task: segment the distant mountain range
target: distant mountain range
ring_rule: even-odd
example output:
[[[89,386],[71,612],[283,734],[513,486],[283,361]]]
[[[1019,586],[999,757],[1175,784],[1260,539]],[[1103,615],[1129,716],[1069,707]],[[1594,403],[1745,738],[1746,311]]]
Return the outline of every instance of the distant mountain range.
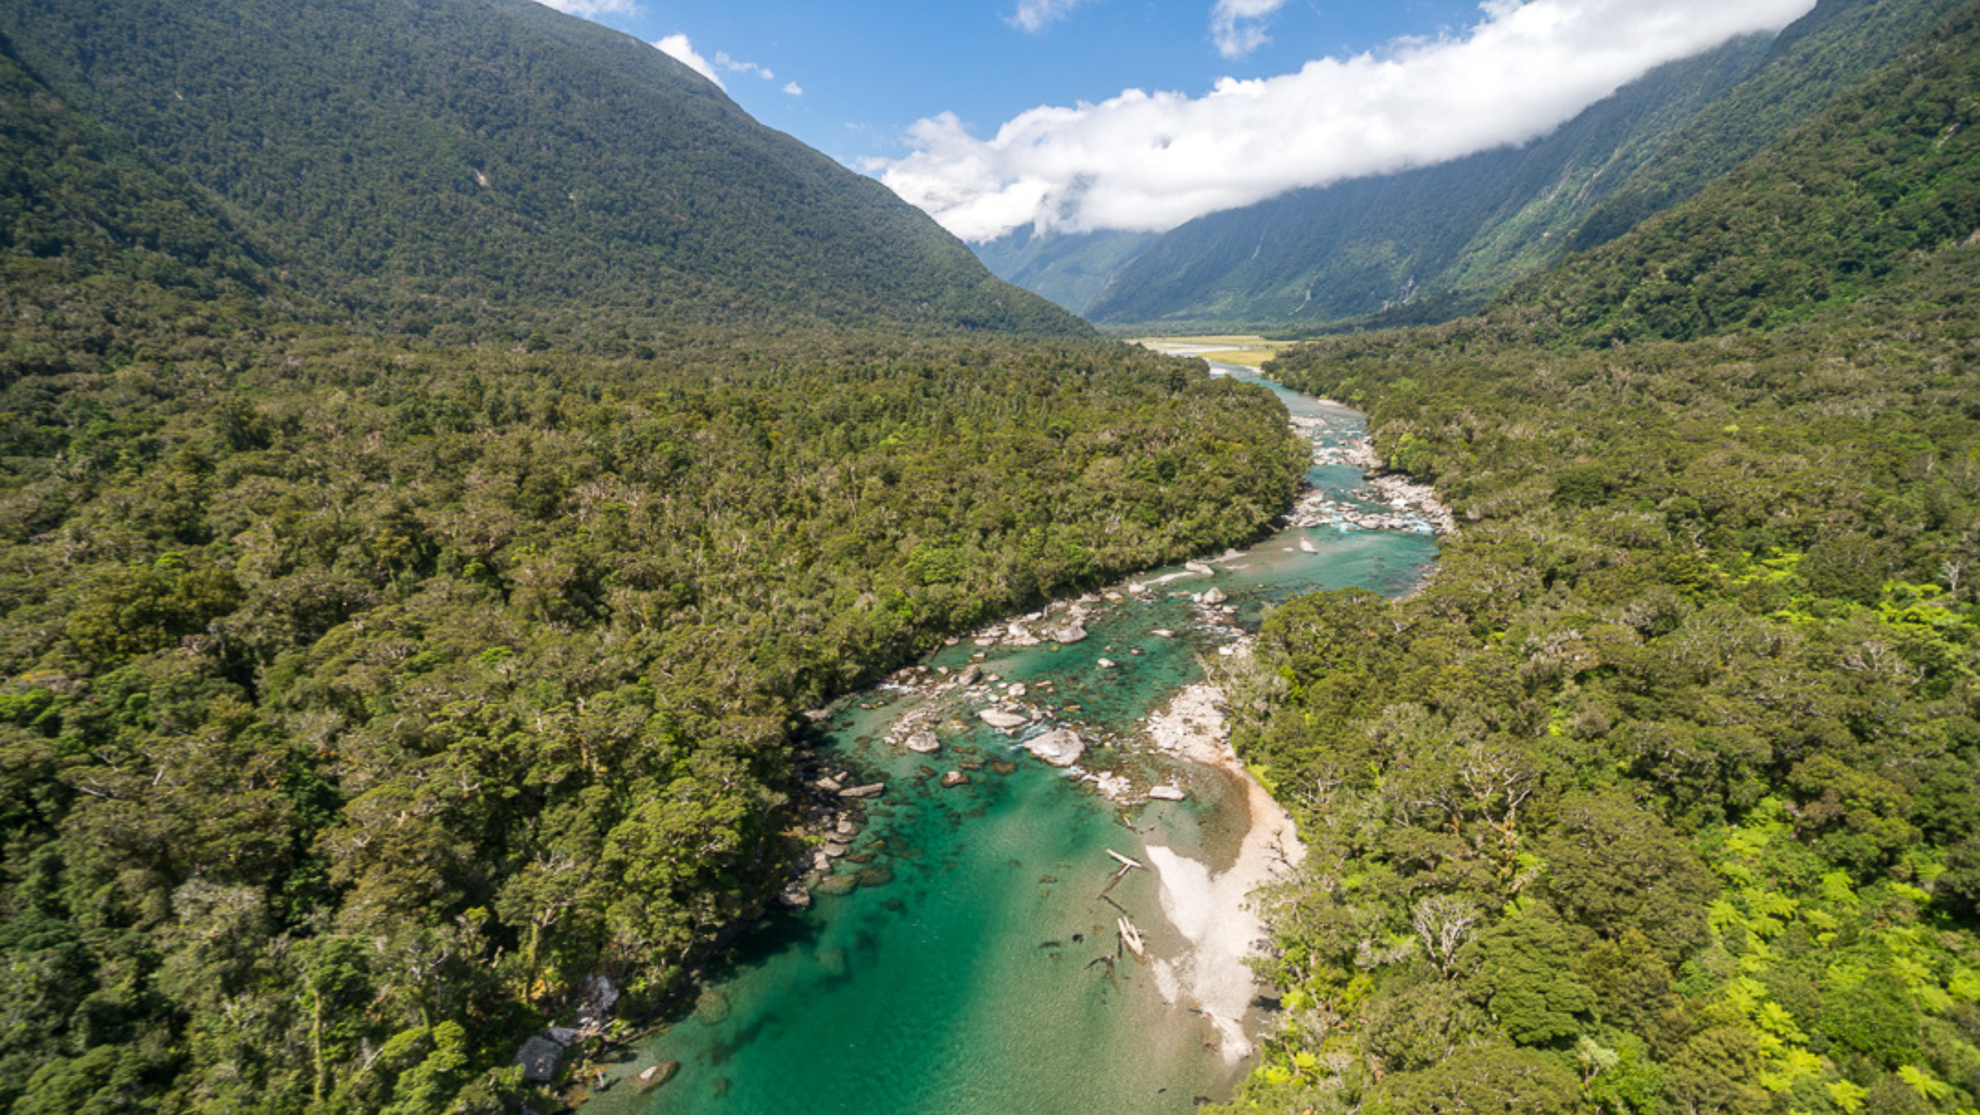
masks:
[[[1661,67],[1540,140],[1406,172],[1293,192],[1263,203],[1200,218],[1161,235],[1113,233],[1038,236],[1028,228],[976,249],[995,272],[1101,324],[1176,329],[1245,327],[1293,333],[1368,324],[1394,325],[1443,320],[1478,309],[1511,282],[1557,264],[1567,253],[1604,243],[1699,190],[1812,115],[1851,82],[1887,62],[1954,6],[1949,0],[1824,0],[1814,11],[1773,39],[1749,38]]]
[[[1063,311],[995,280],[959,242],[880,185],[750,118],[716,87],[646,43],[524,0],[431,0],[386,6],[355,0],[172,2],[168,0],[24,0],[0,10],[5,53],[67,113],[91,119],[130,151],[124,166],[168,167],[177,195],[256,250],[246,254],[368,323],[449,340],[504,334],[569,334],[630,313],[651,320],[786,327],[798,322],[1070,334],[1086,329]]]

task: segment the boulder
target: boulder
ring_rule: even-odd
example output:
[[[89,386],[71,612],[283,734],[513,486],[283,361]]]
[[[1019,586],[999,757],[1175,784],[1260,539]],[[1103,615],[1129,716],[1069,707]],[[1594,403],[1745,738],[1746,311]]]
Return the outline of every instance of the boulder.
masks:
[[[1008,730],[1023,726],[1029,722],[1029,717],[1021,714],[999,709],[986,709],[978,713],[979,718],[985,723],[994,728]]]
[[[1053,633],[1053,640],[1061,644],[1073,644],[1081,642],[1089,638],[1088,633],[1082,624],[1076,621],[1059,628]]]
[[[1162,784],[1150,788],[1147,793],[1148,798],[1154,799],[1179,802],[1186,800],[1187,796],[1186,792],[1173,784]]]
[[[1102,657],[1097,660],[1098,667],[1104,669],[1112,669],[1117,667],[1118,663],[1108,658]]]
[[[1202,594],[1201,601],[1206,605],[1220,605],[1226,602],[1229,598],[1223,591],[1214,587]]]
[[[860,799],[876,797],[885,791],[885,783],[874,783],[860,786],[850,787],[839,791],[839,797],[853,799]]]
[[[808,908],[811,904],[811,897],[802,880],[795,880],[786,885],[779,896],[779,901],[785,906],[799,909]]]
[[[814,887],[816,893],[833,896],[841,896],[849,894],[859,886],[859,879],[853,875],[832,875],[821,879]]]
[[[940,742],[932,731],[922,730],[910,734],[904,742],[905,748],[912,752],[923,754],[934,753],[940,749]]]
[[[966,784],[970,781],[969,776],[959,770],[950,770],[942,775],[940,784],[944,788],[952,788]]]
[[[1185,569],[1190,572],[1201,575],[1214,575],[1214,569],[1209,565],[1199,562],[1192,561],[1185,564]]]
[[[519,1049],[515,1057],[515,1063],[523,1068],[524,1080],[533,1083],[547,1083],[554,1079],[564,1050],[563,1046],[545,1036],[537,1035],[528,1039]]]
[[[964,687],[974,686],[982,680],[983,670],[979,664],[972,663],[961,671],[957,679],[960,685]]]
[[[1068,729],[1057,729],[1032,738],[1024,743],[1024,747],[1035,756],[1054,766],[1067,767],[1078,761],[1085,751],[1085,745],[1076,733]]]
[[[635,1076],[635,1081],[641,1092],[649,1091],[666,1083],[674,1077],[680,1068],[680,1061],[664,1061],[648,1067]]]
[[[704,1025],[715,1026],[728,1020],[732,1010],[731,1004],[726,994],[713,988],[705,989],[698,995],[692,1016]]]

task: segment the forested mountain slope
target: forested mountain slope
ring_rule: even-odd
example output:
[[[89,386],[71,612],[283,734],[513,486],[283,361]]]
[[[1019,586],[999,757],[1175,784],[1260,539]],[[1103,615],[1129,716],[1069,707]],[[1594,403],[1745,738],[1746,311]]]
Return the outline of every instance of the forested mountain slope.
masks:
[[[1238,680],[1239,750],[1293,804],[1311,852],[1305,877],[1272,896],[1278,952],[1267,970],[1285,986],[1288,1027],[1231,1110],[1332,1112],[1955,1113],[1980,1107],[1980,615],[1970,574],[1980,560],[1980,251],[1967,162],[1980,63],[1980,6],[1969,2],[1894,62],[1724,182],[1630,235],[1510,293],[1486,318],[1312,343],[1274,367],[1290,383],[1368,408],[1384,461],[1437,484],[1465,524],[1424,593],[1394,605],[1360,592],[1322,595],[1286,607],[1266,624],[1257,669]]]
[[[1079,326],[1059,310],[993,280],[960,243],[881,186],[751,119],[710,83],[647,44],[525,0],[308,0],[300,4],[239,0],[23,0],[0,9],[0,28],[13,53],[73,108],[92,115],[218,199],[231,219],[266,239],[298,277],[337,291],[367,322],[448,341],[503,334],[615,334],[622,318],[763,325],[801,320],[1069,334]]]
[[[1502,148],[1424,168],[1294,192],[1257,205],[1200,218],[1169,232],[1119,272],[1088,309],[1089,319],[1103,323],[1178,321],[1269,323],[1276,328],[1328,322],[1422,299],[1481,298],[1509,278],[1544,265],[1559,238],[1598,198],[1654,152],[1661,137],[1750,72],[1767,50],[1766,40],[1752,37],[1661,67],[1531,145]]]
[[[1650,338],[1684,340],[1742,326],[1768,327],[1799,319],[1826,305],[1846,303],[1980,231],[1980,138],[1972,131],[1980,68],[1965,36],[1972,30],[1963,13],[1908,49],[1904,61],[1857,85],[1781,142],[1713,182],[1691,203],[1647,221],[1630,235],[1515,287],[1490,316],[1497,324],[1535,330],[1538,339],[1603,344]]]
[[[125,6],[6,7],[8,23],[73,21],[76,38],[39,41],[65,88],[0,55],[0,671],[0,1112],[495,1113],[554,1106],[512,1063],[522,1037],[572,1017],[577,989],[601,972],[628,989],[618,1023],[685,987],[696,964],[785,884],[806,842],[790,799],[804,710],[999,612],[1249,537],[1289,503],[1306,457],[1272,398],[1178,361],[1094,339],[1076,321],[994,281],[927,221],[763,134],[649,48],[604,56],[593,32],[544,11],[447,3],[158,5],[156,36]],[[549,202],[551,170],[597,184],[617,172],[603,107],[632,105],[628,72],[679,103],[654,126],[693,145],[663,158],[652,189],[684,189],[717,171],[731,197],[684,196],[672,212],[712,224],[650,241],[612,239],[631,224]],[[287,63],[276,29],[331,53],[333,31],[378,63],[367,84],[335,86],[325,58]],[[463,151],[510,190],[444,185]],[[90,103],[142,115],[142,127],[103,124]],[[297,89],[350,110],[345,131]],[[420,55],[465,41],[484,53]],[[1030,326],[1074,336],[1014,338]]]
[[[1243,325],[1282,331],[1341,323],[1405,324],[1446,319],[1478,308],[1509,283],[1557,263],[1569,249],[1594,247],[1697,191],[1817,111],[1851,82],[1891,59],[1953,6],[1953,0],[1826,0],[1770,43],[1753,40],[1661,68],[1531,145],[1487,152],[1447,164],[1305,191],[1191,222],[1147,245],[1123,267],[1115,243],[1082,252],[1071,237],[1046,260],[1011,253],[1001,242],[978,249],[997,272],[1108,324]],[[1065,302],[1061,274],[1110,273],[1104,293],[1080,305]]]

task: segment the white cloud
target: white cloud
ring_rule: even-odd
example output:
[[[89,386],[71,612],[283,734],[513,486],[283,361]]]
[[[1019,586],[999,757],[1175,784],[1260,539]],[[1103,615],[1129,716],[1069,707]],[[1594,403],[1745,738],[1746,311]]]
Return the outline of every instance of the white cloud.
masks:
[[[1295,73],[1257,80],[1220,79],[1206,96],[1130,89],[1102,103],[1032,109],[1007,122],[988,140],[976,139],[951,112],[917,122],[908,131],[915,152],[886,166],[882,181],[964,239],[988,240],[1033,221],[1043,230],[1167,229],[1204,214],[1261,201],[1289,190],[1424,165],[1536,138],[1660,63],[1693,54],[1740,34],[1776,30],[1811,9],[1809,0],[1485,0],[1482,21],[1463,35],[1393,42],[1385,53],[1311,61]]]
[[[1066,18],[1072,10],[1088,0],[1019,0],[1018,7],[1008,22],[1028,32],[1036,33],[1053,23]]]
[[[694,49],[688,36],[684,34],[673,34],[656,41],[651,45],[705,77],[719,88],[727,90],[715,68]]]
[[[585,18],[595,18],[601,15],[613,14],[630,16],[637,13],[633,0],[538,0],[544,5],[569,14]]]
[[[803,88],[796,82],[792,81],[783,86],[782,91],[784,94],[795,97],[802,96],[804,92]]]
[[[741,61],[733,58],[725,52],[717,51],[714,62],[728,72],[752,74],[766,80],[774,80],[774,73],[769,69],[756,63]]]
[[[1226,59],[1241,59],[1270,41],[1263,28],[1263,22],[1285,4],[1288,0],[1218,0],[1212,12],[1211,31],[1220,53]]]

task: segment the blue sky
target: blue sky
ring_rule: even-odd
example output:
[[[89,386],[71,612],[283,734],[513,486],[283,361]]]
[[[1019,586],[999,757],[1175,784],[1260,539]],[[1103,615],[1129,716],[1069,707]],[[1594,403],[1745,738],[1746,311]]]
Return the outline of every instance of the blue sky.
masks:
[[[1017,0],[550,0],[550,5],[628,32],[650,42],[681,34],[721,77],[726,90],[752,115],[847,163],[906,154],[906,129],[916,121],[949,111],[985,133],[1034,106],[1103,100],[1131,87],[1204,93],[1222,76],[1256,77],[1285,72],[1318,54],[1358,53],[1407,34],[1430,34],[1476,22],[1477,0],[1400,0],[1394,3],[1291,0],[1268,20],[1271,41],[1238,61],[1220,55],[1211,30],[1212,0],[1088,0],[1028,31],[1019,21]],[[717,56],[767,69],[772,77],[724,68]]]
[[[1457,157],[1486,147],[1529,141],[1658,63],[1698,52],[1735,35],[1776,31],[1814,6],[1812,0],[948,0],[544,0],[552,6],[628,32],[707,72],[756,118],[881,179],[966,239],[984,240],[1027,223],[1072,231],[1125,227],[1161,229],[1218,209],[1255,202],[1289,189]]]

